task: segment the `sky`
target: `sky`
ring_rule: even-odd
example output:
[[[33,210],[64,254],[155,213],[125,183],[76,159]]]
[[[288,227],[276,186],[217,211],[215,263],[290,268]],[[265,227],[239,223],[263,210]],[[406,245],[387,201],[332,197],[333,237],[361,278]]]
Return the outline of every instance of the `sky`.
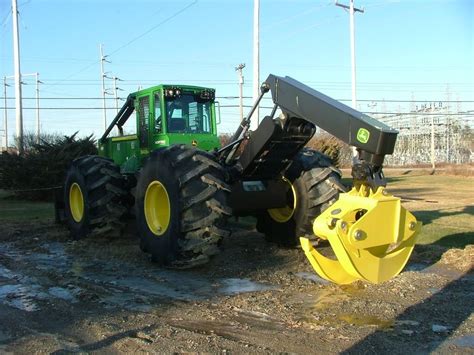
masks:
[[[102,135],[103,123],[99,45],[103,44],[109,63],[105,63],[105,70],[109,76],[118,76],[119,97],[123,97],[138,89],[160,84],[190,84],[216,88],[222,110],[220,132],[234,132],[240,118],[237,106],[239,100],[222,98],[226,96],[238,96],[238,77],[234,67],[244,62],[244,96],[252,97],[253,0],[178,0],[174,1],[146,0],[19,0],[21,68],[23,74],[40,73],[41,131]],[[401,101],[424,100],[436,102],[446,100],[462,100],[456,107],[463,110],[474,109],[474,0],[355,0],[356,7],[364,8],[364,12],[355,14],[358,109],[369,112],[408,111],[411,103]],[[260,0],[260,82],[270,73],[282,76],[290,76],[330,96],[350,104],[351,92],[351,73],[348,13],[329,0]],[[13,75],[12,17],[10,0],[0,0],[0,78]],[[35,128],[35,84],[33,76],[23,76],[24,130],[32,133]],[[8,99],[7,108],[9,133],[14,134],[15,122],[14,99]],[[107,115],[109,122],[115,114],[115,100],[109,95]],[[7,97],[14,97],[13,82],[10,78],[7,93]],[[112,92],[113,82],[107,79],[106,85]],[[3,128],[3,98],[0,119]],[[262,106],[271,106],[271,101],[265,100]],[[251,105],[251,99],[246,99],[244,104]]]

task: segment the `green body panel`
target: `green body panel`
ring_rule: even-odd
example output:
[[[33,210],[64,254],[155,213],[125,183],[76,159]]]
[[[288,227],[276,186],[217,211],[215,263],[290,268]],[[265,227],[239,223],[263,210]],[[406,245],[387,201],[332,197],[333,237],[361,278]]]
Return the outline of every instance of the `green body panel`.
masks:
[[[121,168],[122,173],[132,174],[141,168],[143,160],[154,150],[163,147],[179,144],[192,145],[207,151],[215,149],[220,147],[216,124],[216,113],[214,101],[214,90],[201,87],[177,85],[159,85],[134,93],[134,104],[135,112],[128,119],[135,119],[136,134],[110,137],[99,143],[99,155],[113,159]],[[179,127],[175,126],[179,122]]]

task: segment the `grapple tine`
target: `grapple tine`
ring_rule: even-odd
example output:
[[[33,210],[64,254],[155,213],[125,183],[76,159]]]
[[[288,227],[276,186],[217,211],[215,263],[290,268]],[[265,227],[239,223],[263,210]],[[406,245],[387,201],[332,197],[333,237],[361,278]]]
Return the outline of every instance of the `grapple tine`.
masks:
[[[301,237],[300,242],[305,254],[316,272],[323,278],[334,283],[339,284],[349,284],[359,279],[359,278],[351,275],[344,269],[339,261],[330,259],[324,256],[317,251],[312,245],[309,239]]]

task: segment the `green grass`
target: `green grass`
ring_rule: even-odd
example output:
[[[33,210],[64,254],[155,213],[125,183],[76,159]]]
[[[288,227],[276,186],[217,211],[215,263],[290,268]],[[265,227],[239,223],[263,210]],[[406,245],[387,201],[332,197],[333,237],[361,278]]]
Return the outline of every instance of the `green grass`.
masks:
[[[38,202],[21,200],[17,199],[10,193],[0,189],[0,222],[15,222],[28,221],[34,219],[44,220],[54,218],[54,207],[53,203],[47,202]]]
[[[404,205],[408,210],[412,211],[419,221],[423,222],[423,227],[418,239],[418,244],[434,244],[446,247],[455,247],[462,248],[469,244],[474,244],[474,179],[470,177],[439,175],[400,175],[388,177],[388,189],[396,196],[401,197],[404,201]]]

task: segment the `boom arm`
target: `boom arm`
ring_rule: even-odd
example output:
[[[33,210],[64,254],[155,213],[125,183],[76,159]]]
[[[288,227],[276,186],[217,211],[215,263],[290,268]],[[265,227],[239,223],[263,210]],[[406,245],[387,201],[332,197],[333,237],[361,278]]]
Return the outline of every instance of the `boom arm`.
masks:
[[[270,88],[274,104],[278,105],[283,111],[287,112],[292,116],[298,117],[313,123],[346,143],[359,149],[362,159],[376,166],[382,165],[384,156],[393,152],[398,132],[384,124],[305,85],[289,77],[281,77],[270,74],[266,81]]]
[[[309,140],[314,135],[316,125],[345,142],[356,147],[359,153],[359,162],[353,166],[352,174],[356,184],[365,183],[374,188],[385,184],[382,170],[382,166],[385,155],[393,153],[398,132],[386,125],[319,92],[289,77],[281,77],[270,74],[266,81],[261,85],[261,95],[253,107],[248,117],[243,120],[233,138],[233,142],[219,151],[221,160],[230,163],[244,139],[248,137],[247,131],[250,125],[251,116],[262,97],[266,92],[271,91],[274,107],[271,115],[264,118],[258,128],[250,136],[247,143],[236,161],[236,166],[242,176],[251,179],[267,179],[275,177],[287,168],[296,154]],[[272,118],[278,106],[283,114],[277,119]]]
[[[104,142],[107,137],[112,130],[115,125],[118,127],[120,134],[123,134],[123,130],[122,127],[133,112],[134,110],[134,103],[135,95],[131,94],[127,97],[126,101],[109,126],[106,130],[103,135],[100,139],[101,142]]]

